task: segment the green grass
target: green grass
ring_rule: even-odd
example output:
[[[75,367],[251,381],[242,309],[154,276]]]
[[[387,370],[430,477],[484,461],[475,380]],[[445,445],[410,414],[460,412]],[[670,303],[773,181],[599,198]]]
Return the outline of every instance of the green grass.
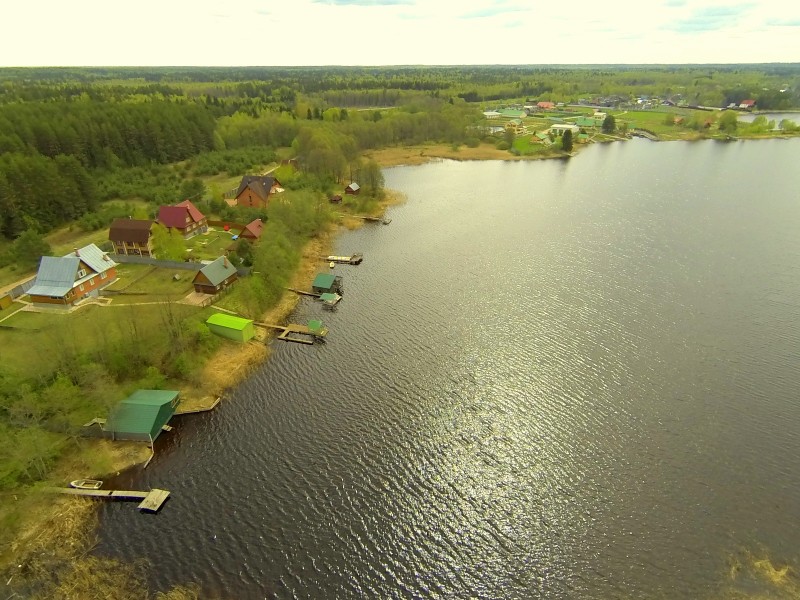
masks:
[[[113,295],[112,304],[126,304],[146,302],[172,301],[179,300],[188,294],[192,288],[191,282],[195,274],[193,271],[185,270],[158,268],[150,265],[121,264],[118,268],[118,280],[106,288],[111,291],[122,291],[131,294],[130,296],[122,295]],[[181,278],[177,281],[172,278],[177,273]]]
[[[206,234],[198,235],[186,240],[186,246],[190,256],[196,260],[212,260],[222,256],[229,247],[234,243],[231,238],[233,234],[239,233],[226,232],[220,228],[210,228]]]
[[[10,306],[4,309],[0,310],[0,320],[20,309],[26,305],[18,302],[13,302]]]

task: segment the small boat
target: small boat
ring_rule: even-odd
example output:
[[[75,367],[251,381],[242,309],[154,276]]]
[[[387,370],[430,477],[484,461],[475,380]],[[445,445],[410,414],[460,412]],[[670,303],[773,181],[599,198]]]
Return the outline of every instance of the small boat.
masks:
[[[100,489],[103,483],[103,482],[99,480],[85,479],[78,479],[70,482],[70,487],[80,489],[95,490]]]

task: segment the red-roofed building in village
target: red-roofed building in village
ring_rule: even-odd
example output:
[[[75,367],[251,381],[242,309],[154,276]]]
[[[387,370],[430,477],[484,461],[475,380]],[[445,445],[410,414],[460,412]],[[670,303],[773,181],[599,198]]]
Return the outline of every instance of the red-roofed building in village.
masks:
[[[541,110],[550,110],[555,108],[555,104],[553,102],[547,101],[541,101],[537,103],[537,108]]]
[[[756,105],[756,100],[750,99],[746,99],[741,101],[738,107],[741,109],[750,110],[752,110]]]
[[[255,241],[259,239],[262,233],[264,225],[260,218],[254,220],[244,227],[238,237]]]
[[[188,199],[173,206],[160,206],[157,221],[161,224],[170,229],[177,229],[185,239],[201,233],[207,232],[208,227],[207,219]]]

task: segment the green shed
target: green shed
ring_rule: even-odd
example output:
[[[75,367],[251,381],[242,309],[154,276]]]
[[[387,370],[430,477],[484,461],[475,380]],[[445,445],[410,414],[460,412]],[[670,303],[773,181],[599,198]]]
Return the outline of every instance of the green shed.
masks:
[[[312,284],[312,290],[316,293],[320,294],[327,293],[337,293],[341,295],[341,277],[326,273],[319,273],[315,278]]]
[[[206,323],[211,332],[226,338],[244,343],[251,339],[255,336],[253,321],[227,314],[217,313],[212,315],[207,319]]]
[[[174,414],[178,403],[179,392],[172,390],[138,390],[130,396],[119,403],[111,412],[104,429],[114,440],[131,440],[154,441]]]

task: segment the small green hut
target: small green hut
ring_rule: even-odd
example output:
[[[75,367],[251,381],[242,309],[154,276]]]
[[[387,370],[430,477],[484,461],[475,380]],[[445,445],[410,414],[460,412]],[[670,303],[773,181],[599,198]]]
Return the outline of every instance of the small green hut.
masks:
[[[211,332],[229,339],[244,343],[251,339],[255,336],[253,321],[227,314],[217,313],[212,315],[207,319],[206,324]]]
[[[123,400],[112,410],[103,429],[115,440],[132,440],[153,442],[174,414],[178,403],[179,392],[172,390],[138,390]]]
[[[312,291],[319,294],[330,293],[337,293],[341,295],[341,277],[326,273],[319,273],[315,278],[312,284]]]

